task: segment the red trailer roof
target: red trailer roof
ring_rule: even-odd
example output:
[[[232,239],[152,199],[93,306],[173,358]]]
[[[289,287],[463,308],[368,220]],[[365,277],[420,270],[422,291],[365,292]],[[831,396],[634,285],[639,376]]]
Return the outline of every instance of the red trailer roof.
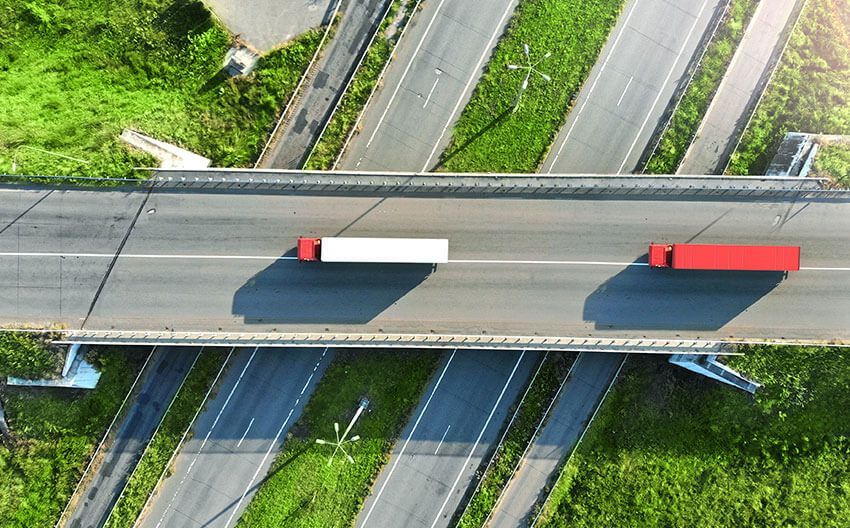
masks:
[[[672,268],[677,269],[777,271],[795,271],[800,269],[800,248],[788,246],[750,246],[728,245],[680,244],[673,244],[672,259]]]

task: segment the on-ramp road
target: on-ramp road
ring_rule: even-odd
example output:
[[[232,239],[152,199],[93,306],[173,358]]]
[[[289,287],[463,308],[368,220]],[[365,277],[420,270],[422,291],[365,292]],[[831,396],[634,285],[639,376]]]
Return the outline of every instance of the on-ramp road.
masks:
[[[200,352],[199,348],[160,347],[154,353],[145,376],[145,380],[139,393],[118,429],[115,438],[105,452],[103,460],[90,479],[66,524],[67,528],[94,528],[103,526],[137,464],[170,403]]]

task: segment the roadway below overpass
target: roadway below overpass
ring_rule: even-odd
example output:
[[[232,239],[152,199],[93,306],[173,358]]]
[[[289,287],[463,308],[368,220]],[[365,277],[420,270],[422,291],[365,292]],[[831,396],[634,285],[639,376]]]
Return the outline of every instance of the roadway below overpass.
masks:
[[[837,201],[575,200],[368,198],[155,192],[20,189],[0,191],[0,324],[63,324],[71,328],[144,330],[282,332],[386,332],[617,337],[756,338],[807,340],[850,340],[850,203]],[[804,270],[790,274],[656,270],[646,267],[646,248],[650,241],[801,245]],[[444,237],[450,239],[450,263],[438,266],[301,263],[293,259],[297,236]]]

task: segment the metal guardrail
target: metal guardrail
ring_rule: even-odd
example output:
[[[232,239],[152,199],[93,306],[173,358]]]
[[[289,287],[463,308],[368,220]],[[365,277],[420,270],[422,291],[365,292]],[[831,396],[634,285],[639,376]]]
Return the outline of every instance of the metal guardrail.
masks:
[[[415,334],[298,333],[188,332],[156,331],[81,330],[60,330],[62,337],[57,343],[75,343],[95,345],[178,345],[207,346],[318,347],[385,348],[414,348],[520,350],[576,351],[622,353],[656,353],[719,354],[731,352],[735,345],[721,341],[669,339],[643,339],[563,337]]]
[[[850,200],[850,190],[827,189],[827,180],[811,178],[774,177],[680,176],[636,175],[549,175],[523,174],[421,173],[231,169],[179,170],[152,169],[152,175],[146,180],[108,180],[92,178],[70,178],[43,176],[29,176],[37,181],[73,187],[102,183],[142,189],[152,188],[167,191],[206,192],[233,192],[351,196],[464,197],[578,198],[583,197],[656,197],[735,199],[805,199]],[[22,176],[0,174],[0,183],[21,183]]]

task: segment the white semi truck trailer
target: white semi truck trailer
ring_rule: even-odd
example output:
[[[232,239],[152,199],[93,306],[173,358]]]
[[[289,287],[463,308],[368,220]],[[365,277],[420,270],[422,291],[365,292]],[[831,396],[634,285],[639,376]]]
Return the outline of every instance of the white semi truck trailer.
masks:
[[[314,238],[300,237],[297,244],[298,261],[313,261],[347,263],[401,263],[436,264],[448,262],[448,239],[377,238],[341,237],[330,237]]]

